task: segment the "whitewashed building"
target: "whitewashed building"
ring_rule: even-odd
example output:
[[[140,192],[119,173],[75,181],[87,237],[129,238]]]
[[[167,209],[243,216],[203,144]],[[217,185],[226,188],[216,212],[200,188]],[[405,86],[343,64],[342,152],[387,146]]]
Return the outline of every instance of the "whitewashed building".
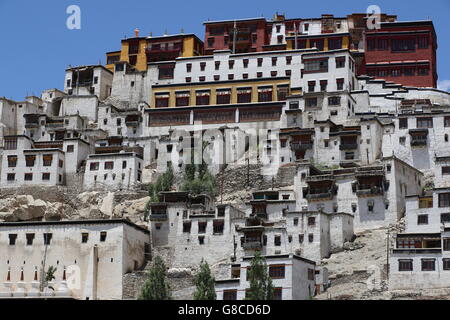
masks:
[[[25,298],[42,297],[53,298],[60,297],[84,300],[120,300],[123,296],[123,285],[122,278],[124,274],[141,269],[150,257],[150,238],[148,230],[133,224],[126,220],[86,220],[80,221],[4,223],[0,223],[0,250],[2,254],[2,263],[0,267],[0,298]],[[56,268],[55,279],[48,283],[50,288],[43,290],[41,284],[43,270],[47,272],[50,266]]]
[[[321,286],[321,284],[316,282],[316,272],[320,274],[320,268],[317,267],[314,262],[295,255],[277,255],[275,256],[263,256],[266,260],[268,267],[268,273],[272,280],[274,291],[274,300],[307,300],[312,299],[316,292],[316,286]],[[233,265],[231,271],[231,278],[216,281],[216,290],[217,300],[244,300],[246,296],[246,292],[250,286],[248,279],[248,271],[251,265],[252,257],[246,257],[242,259],[240,264]]]

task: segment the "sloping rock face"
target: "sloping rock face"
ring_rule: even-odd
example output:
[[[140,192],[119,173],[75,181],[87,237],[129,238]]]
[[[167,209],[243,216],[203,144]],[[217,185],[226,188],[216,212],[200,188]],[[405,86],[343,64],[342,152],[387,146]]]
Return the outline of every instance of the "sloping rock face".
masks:
[[[146,226],[144,219],[145,206],[149,199],[145,194],[126,194],[110,192],[99,192],[95,191],[76,194],[64,193],[62,190],[59,196],[49,191],[48,196],[44,193],[33,193],[31,190],[30,194],[21,195],[5,194],[0,199],[0,221],[9,222],[44,221],[99,219],[124,218],[142,226]]]

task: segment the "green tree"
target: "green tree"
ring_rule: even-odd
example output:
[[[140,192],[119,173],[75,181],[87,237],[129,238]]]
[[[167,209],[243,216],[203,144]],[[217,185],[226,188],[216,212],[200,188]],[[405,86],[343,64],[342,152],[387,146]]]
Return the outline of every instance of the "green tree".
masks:
[[[170,288],[167,280],[166,267],[161,257],[157,256],[155,260],[153,265],[149,271],[148,278],[145,283],[138,298],[140,300],[171,300],[171,295]]]
[[[57,270],[57,268],[53,266],[50,266],[47,271],[45,275],[45,280],[43,280],[47,283],[53,281],[55,278],[55,274]]]
[[[148,193],[150,200],[146,203],[145,210],[145,219],[147,219],[149,212],[150,204],[159,202],[159,192],[170,191],[174,182],[174,177],[173,168],[171,164],[170,164],[167,169],[165,173],[158,177],[157,181],[154,183],[149,185],[148,189]]]
[[[265,258],[261,256],[260,252],[258,250],[252,260],[250,269],[248,271],[248,278],[250,283],[250,287],[248,291],[246,296],[246,300],[273,300],[274,296],[274,290],[273,286],[272,281],[268,273],[268,267]]]
[[[215,195],[217,190],[215,177],[209,172],[207,163],[202,159],[202,163],[198,165],[194,164],[194,159],[195,155],[192,151],[191,158],[191,163],[186,164],[185,169],[181,190],[196,195],[204,193]],[[208,142],[203,142],[202,147],[202,152],[203,154],[208,146]]]
[[[215,285],[215,280],[211,273],[208,263],[202,259],[200,265],[200,269],[197,275],[195,280],[196,286],[196,290],[194,293],[194,300],[216,300]]]

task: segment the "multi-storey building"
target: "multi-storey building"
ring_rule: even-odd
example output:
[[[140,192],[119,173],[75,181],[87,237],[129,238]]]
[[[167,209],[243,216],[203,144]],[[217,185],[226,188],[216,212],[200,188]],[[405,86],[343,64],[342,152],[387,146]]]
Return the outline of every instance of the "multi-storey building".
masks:
[[[436,188],[432,193],[409,196],[406,203],[407,207],[406,228],[404,232],[395,235],[395,247],[391,249],[389,260],[389,286],[390,290],[403,289],[418,289],[445,288],[449,286],[450,280],[450,229],[449,225],[450,219],[449,209],[450,205],[450,189],[446,188]]]
[[[45,297],[46,299],[58,297],[86,300],[117,300],[122,299],[124,290],[122,278],[124,274],[141,269],[151,257],[149,231],[126,220],[87,220],[83,221],[0,223],[0,248],[3,258],[3,262],[0,267],[0,272],[2,280],[0,284],[0,298],[34,298]],[[49,282],[47,287],[43,287],[43,278],[50,267],[56,268],[55,279]]]
[[[274,300],[309,300],[319,292],[318,288],[323,287],[323,283],[316,281],[316,276],[325,270],[316,266],[314,262],[295,255],[276,255],[274,256],[264,256],[268,267],[268,273],[272,280],[274,291]],[[249,279],[248,275],[251,264],[252,257],[246,257],[242,259],[240,264],[236,264],[231,267],[231,279],[217,280],[215,286],[216,290],[217,300],[245,300],[246,294],[250,287]]]
[[[366,47],[365,58],[367,75],[401,84],[407,86],[436,88],[438,80],[436,62],[437,40],[435,30],[432,21],[413,21],[411,22],[389,22],[381,23],[381,28],[366,31]]]

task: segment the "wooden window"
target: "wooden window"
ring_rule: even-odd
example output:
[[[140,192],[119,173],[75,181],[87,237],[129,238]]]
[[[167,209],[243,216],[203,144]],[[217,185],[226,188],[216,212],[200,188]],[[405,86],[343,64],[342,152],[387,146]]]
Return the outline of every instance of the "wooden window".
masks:
[[[305,103],[306,107],[311,107],[309,108],[317,107],[318,104],[317,99],[316,97],[312,98],[305,98]]]
[[[167,93],[163,94],[155,94],[155,104],[156,108],[165,108],[169,107],[169,94]]]
[[[107,237],[107,233],[106,231],[102,231],[100,234],[100,242],[105,242]]]
[[[237,290],[224,290],[223,295],[223,300],[237,300]]]
[[[234,67],[234,60],[229,60],[229,68],[231,71]]]
[[[169,64],[171,65],[163,65],[159,66],[158,71],[159,69],[159,78],[160,80],[167,79],[173,79],[174,77],[174,71],[175,65],[173,64]]]
[[[196,105],[209,105],[210,103],[210,92],[208,91],[197,91],[196,94]]]
[[[248,79],[248,73],[244,73],[243,75],[243,79]]]
[[[205,76],[199,76],[199,82],[203,82],[207,79],[206,78]]]
[[[186,77],[185,80],[188,84],[189,83],[192,81],[192,78],[190,77]]]
[[[333,106],[337,106],[341,105],[341,97],[337,96],[333,96],[335,97],[329,97],[328,100],[328,105]]]
[[[429,46],[429,38],[427,37],[419,37],[418,40],[418,48],[421,49],[427,49]]]
[[[305,235],[301,234],[299,236],[299,242],[301,245],[304,241],[304,236]]]
[[[272,57],[272,66],[276,66],[277,64],[277,57]]]
[[[9,245],[14,246],[16,244],[17,234],[9,234]]]
[[[421,261],[422,267],[422,271],[435,271],[435,265],[436,259],[422,259]]]
[[[257,72],[257,78],[262,78],[263,76],[263,72]]]
[[[46,167],[50,167],[52,165],[53,155],[43,155],[43,166]]]
[[[244,68],[248,68],[249,60],[250,59],[243,59],[243,66]]]
[[[183,233],[190,233],[191,231],[192,222],[190,221],[186,221],[184,222],[183,223]]]
[[[417,118],[417,128],[433,128],[433,118],[429,117],[425,118]]]
[[[258,58],[257,61],[257,66],[260,67],[262,66],[263,62],[263,58]]]
[[[276,77],[277,75],[277,71],[271,71],[271,77]]]
[[[314,217],[308,217],[308,226],[315,226],[316,222],[316,218]]]
[[[444,238],[443,241],[443,250],[446,251],[450,251],[450,238]],[[446,220],[443,221],[445,222],[449,222],[450,215],[446,214],[448,215]],[[442,221],[442,217],[441,215],[441,219]]]
[[[282,288],[274,288],[274,294],[273,299],[276,300],[283,300],[282,297]]]
[[[192,70],[192,65],[193,64],[189,63],[187,64],[186,65],[186,70],[189,74]]]
[[[89,234],[87,233],[82,233],[82,243],[86,243],[88,242]]]
[[[114,162],[112,161],[108,161],[104,163],[104,169],[107,170],[113,170],[114,168]]]
[[[35,164],[36,156],[32,155],[27,155],[26,157],[25,155],[26,165],[28,167],[33,167]]]
[[[407,129],[408,127],[408,118],[400,118],[399,121],[399,129]]]
[[[439,195],[439,207],[441,208],[446,207],[450,207],[450,193],[442,193],[440,194]]]
[[[206,66],[206,62],[200,62],[200,71],[205,71]]]
[[[251,101],[252,92],[251,88],[247,89],[238,89],[237,92],[238,103],[250,103]]]
[[[339,89],[339,91],[344,89],[344,79],[340,78],[338,79],[336,79],[337,89],[338,91]]]
[[[98,171],[99,169],[99,163],[97,162],[91,162],[90,165],[90,171]]]
[[[7,176],[7,181],[14,181],[15,179],[15,174],[13,173],[8,173]]]
[[[213,221],[213,233],[219,235],[219,234],[223,234],[224,230],[224,220],[217,220]]]
[[[67,147],[66,152],[69,153],[73,153],[74,151],[74,145],[67,145]]]
[[[14,156],[8,156],[8,167],[12,168],[17,166],[17,156],[13,155]]]
[[[230,104],[231,102],[231,90],[229,89],[225,89],[227,90],[217,90],[216,93],[216,104],[220,105],[225,104]]]
[[[42,180],[45,181],[49,181],[50,179],[50,173],[43,173],[42,176]]]
[[[287,65],[291,65],[292,61],[292,56],[286,56],[286,63]]]
[[[336,68],[345,68],[346,57],[345,56],[343,57],[336,57],[335,62],[336,60]]]
[[[52,234],[53,233],[45,233],[43,234],[44,240],[44,245],[49,245],[51,244]]]
[[[314,240],[314,235],[313,234],[309,234],[308,237],[309,242],[312,243]]]
[[[188,92],[180,92],[176,93],[176,105],[177,107],[188,106],[190,101],[190,93]]]
[[[379,50],[383,51],[388,50],[388,39],[378,39],[378,50]]]
[[[450,166],[444,166],[446,167],[442,167],[442,175],[450,175]]]
[[[333,50],[342,49],[342,38],[331,38],[329,39],[328,40],[328,44],[329,50]]]
[[[25,173],[24,176],[24,180],[27,181],[32,181],[33,179],[33,174],[31,173]]]
[[[408,39],[393,39],[391,44],[391,48],[392,52],[400,52],[411,51],[415,51],[416,43],[415,38],[412,38]]]
[[[63,168],[63,164],[64,164],[63,160],[59,160],[58,162],[59,166],[59,168]]]
[[[443,261],[443,270],[447,270],[446,271],[450,270],[450,259],[446,258],[444,258]]]
[[[320,89],[322,92],[327,91],[327,89],[328,81],[326,80],[320,80]]]
[[[272,101],[273,90],[272,87],[268,87],[264,88],[258,88],[258,101],[261,102],[268,102]]]
[[[234,74],[228,74],[228,80],[233,80],[234,78]]]
[[[428,223],[428,215],[418,215],[418,220],[417,224],[420,225],[427,225]]]
[[[215,61],[215,70],[219,70],[220,68],[220,61]]]
[[[281,236],[277,235],[274,237],[274,245],[277,246],[281,246]]]
[[[33,245],[34,237],[35,239],[35,234],[33,233],[28,233],[26,234],[27,246],[29,246]]]
[[[399,271],[401,272],[408,271],[413,271],[413,260],[409,259],[407,260],[398,260]]]
[[[199,220],[198,225],[198,233],[206,233],[207,223],[208,222],[200,222]]]
[[[270,265],[269,268],[269,276],[273,279],[284,279],[285,277],[285,265]]]

